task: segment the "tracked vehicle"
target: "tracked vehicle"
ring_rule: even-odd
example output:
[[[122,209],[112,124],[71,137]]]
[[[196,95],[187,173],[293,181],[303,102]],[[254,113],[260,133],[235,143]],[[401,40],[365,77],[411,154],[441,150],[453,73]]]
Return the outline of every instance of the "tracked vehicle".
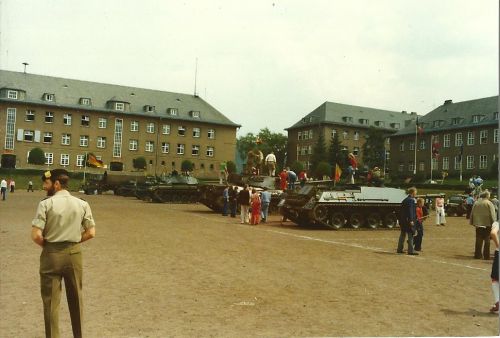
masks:
[[[364,227],[374,229],[381,227],[392,228],[398,226],[398,217],[403,199],[407,196],[404,190],[392,188],[370,187],[352,185],[332,187],[326,182],[314,185],[306,185],[297,192],[288,193],[286,197],[279,204],[283,216],[299,225],[319,224],[334,229],[348,228],[355,229]]]
[[[199,194],[198,181],[195,177],[183,175],[172,175],[167,177],[159,183],[150,186],[144,185],[136,190],[136,197],[146,201],[149,201],[161,203],[197,203]]]

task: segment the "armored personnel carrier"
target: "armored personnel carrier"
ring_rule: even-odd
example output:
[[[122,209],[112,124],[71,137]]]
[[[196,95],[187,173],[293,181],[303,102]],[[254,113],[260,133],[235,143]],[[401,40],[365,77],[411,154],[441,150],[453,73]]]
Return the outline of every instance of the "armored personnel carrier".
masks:
[[[276,178],[271,176],[242,176],[233,174],[228,179],[228,184],[231,186],[238,186],[238,191],[242,190],[244,185],[248,184],[250,188],[254,188],[258,191],[262,191],[265,187],[271,194],[270,213],[277,212],[277,206],[281,198],[282,191],[277,189]],[[202,203],[211,209],[217,212],[221,212],[224,204],[223,196],[223,192],[225,188],[226,184],[212,184],[200,186],[200,195],[199,202]]]
[[[168,176],[157,184],[151,185],[144,185],[140,188],[136,190],[136,196],[142,200],[162,203],[194,203],[198,201],[199,191],[197,178],[182,174],[180,175],[174,175]]]
[[[290,192],[279,204],[283,216],[299,225],[318,224],[334,229],[338,229],[349,226],[354,229],[365,227],[373,229],[380,227],[391,228],[398,226],[397,221],[402,200],[407,196],[404,190],[392,188],[370,187],[352,185],[332,187],[325,182],[322,184],[306,185],[297,192]]]
[[[88,175],[88,178],[82,188],[85,194],[101,194],[104,192],[112,190],[115,194],[125,196],[134,196],[131,192],[136,185],[141,184],[153,178],[149,176],[145,176],[144,172],[123,172],[113,171],[107,172],[107,171],[102,174],[92,174]]]

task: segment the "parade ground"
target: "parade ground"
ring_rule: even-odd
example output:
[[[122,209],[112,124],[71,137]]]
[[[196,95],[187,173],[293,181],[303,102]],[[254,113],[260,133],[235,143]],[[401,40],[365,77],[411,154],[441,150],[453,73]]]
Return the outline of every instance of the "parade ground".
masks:
[[[475,232],[464,217],[448,217],[446,226],[434,226],[433,217],[426,221],[422,253],[418,256],[395,254],[399,230],[334,231],[322,228],[300,228],[289,222],[282,225],[277,215],[270,217],[270,222],[254,226],[240,224],[238,218],[224,217],[199,204],[157,204],[111,195],[86,195],[74,193],[90,202],[96,222],[96,238],[83,244],[84,250],[84,336],[89,337],[248,337],[355,336],[493,336],[499,333],[499,317],[487,312],[492,304],[490,274],[492,261],[473,260]],[[6,201],[0,201],[0,337],[44,337],[44,325],[38,273],[40,248],[30,240],[31,224],[38,201],[44,197],[44,191],[9,193]],[[71,328],[65,294],[61,300],[61,337],[71,337]]]

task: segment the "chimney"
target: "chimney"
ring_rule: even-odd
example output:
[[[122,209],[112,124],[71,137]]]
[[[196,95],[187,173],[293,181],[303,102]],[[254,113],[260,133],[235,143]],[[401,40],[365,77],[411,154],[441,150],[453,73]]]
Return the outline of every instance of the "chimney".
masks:
[[[450,99],[447,100],[445,100],[444,105],[450,104],[454,102]]]
[[[400,113],[404,114],[407,114],[407,111],[404,110]]]
[[[417,115],[417,113],[415,112],[411,112],[411,115]]]

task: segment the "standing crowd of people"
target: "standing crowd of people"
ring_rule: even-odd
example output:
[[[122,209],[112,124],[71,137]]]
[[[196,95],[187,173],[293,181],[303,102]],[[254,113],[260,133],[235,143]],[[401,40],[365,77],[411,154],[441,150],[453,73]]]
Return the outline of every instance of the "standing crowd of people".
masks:
[[[5,201],[7,197],[7,194],[8,192],[13,193],[15,192],[15,180],[11,178],[7,179],[3,178],[0,181],[0,193],[2,197],[2,200]]]

